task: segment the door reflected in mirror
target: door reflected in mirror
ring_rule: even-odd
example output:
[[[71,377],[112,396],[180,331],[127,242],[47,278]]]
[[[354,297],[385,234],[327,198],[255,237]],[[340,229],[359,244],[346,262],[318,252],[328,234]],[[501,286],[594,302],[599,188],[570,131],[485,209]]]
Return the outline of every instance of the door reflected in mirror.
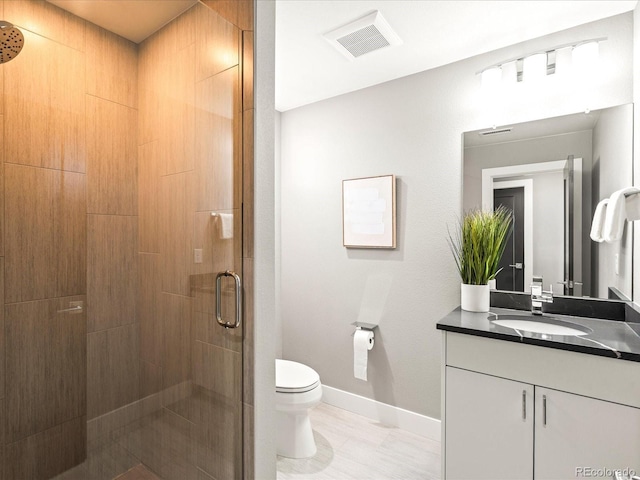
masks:
[[[629,104],[595,111],[510,125],[505,128],[480,130],[464,133],[463,182],[463,210],[468,211],[474,208],[492,209],[503,204],[514,212],[514,230],[502,260],[502,269],[496,279],[496,289],[529,292],[533,276],[542,276],[545,290],[551,288],[556,295],[627,299],[632,295],[631,223],[626,224],[622,240],[610,243],[595,243],[589,237],[594,210],[598,202],[620,189],[630,186],[632,181],[633,106]]]

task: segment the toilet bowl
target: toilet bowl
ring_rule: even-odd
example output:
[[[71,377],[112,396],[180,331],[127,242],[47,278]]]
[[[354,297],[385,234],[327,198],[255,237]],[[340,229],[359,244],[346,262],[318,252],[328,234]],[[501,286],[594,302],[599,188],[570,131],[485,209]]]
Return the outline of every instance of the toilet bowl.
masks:
[[[283,456],[291,458],[306,458],[315,455],[317,450],[308,413],[308,409],[320,403],[322,396],[322,388],[319,376],[313,369],[305,365],[291,361],[276,359],[276,399],[277,421],[277,454]]]

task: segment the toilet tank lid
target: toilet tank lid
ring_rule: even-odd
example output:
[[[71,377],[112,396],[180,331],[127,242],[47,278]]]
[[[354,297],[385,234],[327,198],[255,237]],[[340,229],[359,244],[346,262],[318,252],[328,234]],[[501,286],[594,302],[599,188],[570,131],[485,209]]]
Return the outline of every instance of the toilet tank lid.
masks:
[[[308,366],[297,362],[285,360],[276,359],[276,388],[287,389],[295,389],[307,387],[319,382],[319,376],[317,372]]]

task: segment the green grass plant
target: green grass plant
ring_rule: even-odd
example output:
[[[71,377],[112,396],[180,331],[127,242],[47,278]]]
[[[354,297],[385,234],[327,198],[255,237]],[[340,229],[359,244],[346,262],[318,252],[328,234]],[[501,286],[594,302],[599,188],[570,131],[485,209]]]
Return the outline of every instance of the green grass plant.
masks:
[[[487,211],[478,209],[467,212],[459,223],[458,228],[453,236],[449,230],[449,244],[463,283],[473,285],[485,285],[500,272],[499,263],[504,251],[509,236],[513,228],[513,216],[511,211],[501,205],[494,211]]]

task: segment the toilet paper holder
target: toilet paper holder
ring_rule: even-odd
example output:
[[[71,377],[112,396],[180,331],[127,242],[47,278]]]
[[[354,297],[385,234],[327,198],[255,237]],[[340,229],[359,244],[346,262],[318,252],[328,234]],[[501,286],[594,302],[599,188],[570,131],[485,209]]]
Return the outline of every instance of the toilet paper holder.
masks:
[[[378,325],[369,323],[356,321],[350,324],[353,325],[358,329],[373,331],[378,327]],[[351,335],[352,337],[355,333],[355,330]]]

